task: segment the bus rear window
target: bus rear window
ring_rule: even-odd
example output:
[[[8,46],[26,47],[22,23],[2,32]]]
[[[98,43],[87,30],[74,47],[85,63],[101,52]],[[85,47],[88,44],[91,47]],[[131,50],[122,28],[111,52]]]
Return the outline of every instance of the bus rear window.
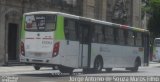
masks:
[[[55,30],[56,24],[56,16],[54,15],[40,14],[42,15],[27,15],[26,17],[26,21],[25,19],[26,26],[25,30],[30,31],[51,31]]]

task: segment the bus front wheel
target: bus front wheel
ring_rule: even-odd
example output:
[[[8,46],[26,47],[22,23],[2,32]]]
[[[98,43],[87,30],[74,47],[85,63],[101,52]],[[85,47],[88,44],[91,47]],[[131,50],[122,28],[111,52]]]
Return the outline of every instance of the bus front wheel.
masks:
[[[94,70],[91,68],[83,68],[83,73],[86,74],[90,73],[94,73]]]
[[[34,68],[36,70],[40,70],[40,66],[35,65]]]
[[[59,71],[62,73],[68,73],[72,74],[74,69],[69,67],[59,66]]]
[[[137,58],[134,64],[134,67],[132,68],[131,69],[132,72],[137,72],[140,65],[140,60],[137,60]]]

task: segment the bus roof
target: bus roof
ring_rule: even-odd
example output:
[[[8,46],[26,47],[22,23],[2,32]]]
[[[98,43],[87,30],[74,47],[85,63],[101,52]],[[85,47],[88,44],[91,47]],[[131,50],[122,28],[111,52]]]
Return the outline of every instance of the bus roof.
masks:
[[[90,18],[79,16],[69,14],[60,12],[46,11],[38,11],[34,12],[24,13],[24,15],[37,14],[51,14],[62,15],[62,16],[75,19],[82,20],[90,22],[102,24],[112,26],[119,27],[120,28],[133,30],[141,32],[150,32],[148,30],[134,27],[129,26],[120,24],[113,23],[100,20],[98,20]]]

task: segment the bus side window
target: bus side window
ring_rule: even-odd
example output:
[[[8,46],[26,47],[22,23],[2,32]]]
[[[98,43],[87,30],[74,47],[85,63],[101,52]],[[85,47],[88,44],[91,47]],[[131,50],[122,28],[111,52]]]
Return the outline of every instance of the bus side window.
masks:
[[[108,40],[109,42],[108,30],[109,29],[105,26],[103,31],[104,37],[104,43],[109,43]]]
[[[101,30],[102,30],[102,37],[103,43],[106,43],[105,33],[106,31],[105,27],[103,26]]]
[[[137,33],[137,35],[135,39],[136,41],[136,46],[142,46],[142,34],[141,33]]]
[[[128,46],[128,31],[126,30],[124,30],[124,38],[125,42],[124,40],[126,46],[127,44]]]
[[[119,29],[118,32],[119,38],[120,36],[119,41],[120,45],[124,45],[125,44],[125,40],[124,31],[123,29]]]
[[[114,43],[114,36],[113,38],[114,35],[113,30],[114,32],[113,28],[109,27],[108,28],[108,32],[107,30],[108,35],[108,39],[109,38],[107,42],[111,44]]]
[[[95,32],[96,38],[98,43],[103,43],[103,37],[102,30],[102,26],[100,25],[95,25]]]
[[[75,28],[76,24],[75,26],[75,20],[68,19],[66,18],[64,22],[64,30],[65,36],[67,40],[72,40],[73,41],[77,40],[76,29],[75,31],[76,26]]]
[[[95,43],[97,42],[96,31],[95,32],[96,28],[95,30],[95,24],[93,24],[92,35],[92,42]]]
[[[114,28],[114,42],[115,44],[119,44],[119,37],[118,32],[118,28]]]
[[[90,22],[83,21],[79,21],[78,24],[78,28],[76,28],[77,31],[78,39],[80,42],[81,43],[85,44],[89,44],[91,40],[90,29],[90,25],[91,27]]]
[[[128,31],[128,40],[127,41],[129,42],[127,42],[129,46],[134,46],[134,33],[132,31]]]

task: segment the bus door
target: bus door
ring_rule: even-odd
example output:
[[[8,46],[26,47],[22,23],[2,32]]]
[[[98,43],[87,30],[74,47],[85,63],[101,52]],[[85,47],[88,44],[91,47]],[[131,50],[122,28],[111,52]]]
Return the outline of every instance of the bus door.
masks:
[[[149,56],[150,52],[149,39],[149,35],[145,34],[144,33],[143,40],[144,44],[143,42],[144,46],[144,65],[147,65],[148,67],[149,61]]]
[[[91,34],[90,31],[90,25],[85,23],[80,23],[79,29],[79,33],[80,45],[80,52],[79,59],[80,57],[79,66],[82,67],[88,67],[90,62],[90,47],[91,49],[90,42],[91,42],[90,39],[91,38],[90,35]]]

